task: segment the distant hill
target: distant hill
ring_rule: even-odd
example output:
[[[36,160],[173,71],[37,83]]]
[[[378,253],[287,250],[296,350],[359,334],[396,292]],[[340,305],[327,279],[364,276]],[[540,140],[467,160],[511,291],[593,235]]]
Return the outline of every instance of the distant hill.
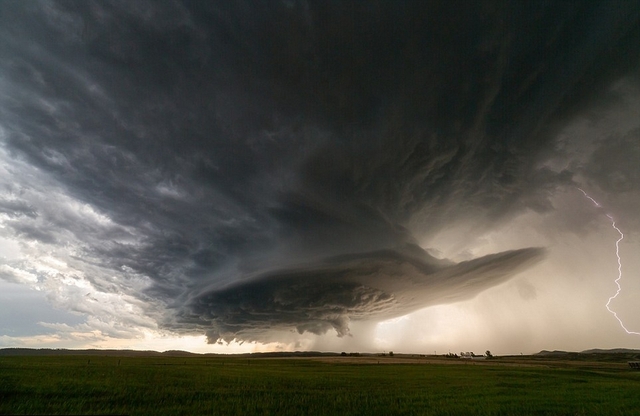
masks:
[[[570,354],[575,354],[575,352],[571,352],[555,350],[553,351],[543,350],[539,352],[532,355],[535,356],[564,356]]]
[[[587,350],[580,352],[583,354],[640,354],[640,350],[636,349],[631,349],[617,348],[615,349],[593,349]]]
[[[555,351],[548,351],[544,350],[532,355],[531,359],[535,360],[556,361],[563,361],[602,362],[600,363],[608,362],[612,363],[619,362],[634,362],[640,360],[640,350],[634,349],[617,348],[615,349],[590,349],[579,352]]]
[[[40,356],[63,355],[75,355],[98,356],[126,356],[137,357],[160,356],[193,356],[200,355],[184,351],[173,351],[159,352],[155,351],[121,350],[110,349],[106,350],[94,349],[53,349],[45,348],[41,349],[21,348],[5,348],[0,350],[0,356]]]
[[[205,353],[201,354],[178,350],[172,350],[161,352],[150,350],[141,351],[137,350],[95,349],[55,349],[45,348],[41,349],[23,348],[5,348],[0,350],[0,356],[49,356],[64,355],[103,356],[138,357],[185,357],[208,356],[223,356],[228,354]],[[306,351],[297,351],[293,352],[275,352],[253,353],[231,354],[238,357],[270,358],[281,357],[306,357],[329,356],[338,356],[338,353],[330,352]]]
[[[584,354],[582,355],[595,354],[640,354],[640,350],[636,349],[631,349],[617,348],[615,349],[592,349],[586,350],[579,352],[574,352],[558,350],[551,351],[543,350],[537,353],[533,354],[533,356],[560,357],[571,355],[577,355]]]

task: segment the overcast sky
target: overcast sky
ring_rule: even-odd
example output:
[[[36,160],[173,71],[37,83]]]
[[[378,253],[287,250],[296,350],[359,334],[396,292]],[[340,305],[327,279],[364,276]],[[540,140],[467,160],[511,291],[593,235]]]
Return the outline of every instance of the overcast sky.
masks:
[[[640,348],[640,326],[640,106],[640,5],[631,1],[539,2],[375,1],[13,1],[0,1],[0,347],[182,349],[201,352],[300,350],[431,352],[491,351],[495,354],[532,353],[543,349]]]

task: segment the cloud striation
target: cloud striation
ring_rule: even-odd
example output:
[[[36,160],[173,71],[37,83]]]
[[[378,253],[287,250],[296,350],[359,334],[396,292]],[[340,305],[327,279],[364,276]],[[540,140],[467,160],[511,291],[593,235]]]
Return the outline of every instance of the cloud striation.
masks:
[[[158,328],[181,334],[206,333],[209,341],[264,341],[272,329],[348,335],[351,320],[382,320],[432,305],[467,299],[505,280],[544,257],[541,248],[520,248],[458,263],[433,257],[418,245],[454,225],[467,224],[470,239],[526,211],[547,212],[556,189],[572,184],[580,168],[568,165],[556,170],[545,163],[556,146],[555,136],[573,115],[616,95],[607,88],[623,75],[637,80],[639,9],[631,2],[591,2],[583,4],[548,2],[346,2],[269,1],[261,2],[34,1],[0,3],[0,151],[3,163],[0,185],[1,237],[21,243],[23,256],[4,260],[1,278],[46,290],[55,305],[99,318],[119,336],[136,336],[136,328]],[[623,189],[630,185],[620,177],[597,177]]]

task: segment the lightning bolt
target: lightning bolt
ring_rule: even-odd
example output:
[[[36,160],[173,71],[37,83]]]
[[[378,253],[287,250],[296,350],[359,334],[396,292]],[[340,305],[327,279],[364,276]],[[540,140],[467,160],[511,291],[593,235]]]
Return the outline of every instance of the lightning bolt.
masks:
[[[606,308],[616,319],[627,334],[640,335],[640,332],[631,331],[627,329],[622,321],[618,316],[616,312],[611,309],[610,304],[620,293],[622,289],[619,281],[622,279],[622,263],[620,255],[619,244],[624,238],[624,234],[616,225],[614,218],[609,214],[605,214],[608,219],[610,220],[612,228],[618,232],[619,236],[615,244],[618,269],[618,276],[614,281],[617,287],[616,293],[607,300]],[[590,196],[581,188],[576,188],[580,191],[598,208],[602,208],[602,206],[594,199]]]

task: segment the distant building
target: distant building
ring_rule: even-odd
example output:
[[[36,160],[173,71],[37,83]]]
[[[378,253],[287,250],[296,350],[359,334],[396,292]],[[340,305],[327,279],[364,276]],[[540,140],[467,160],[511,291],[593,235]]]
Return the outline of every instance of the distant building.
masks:
[[[486,359],[486,357],[482,355],[477,355],[472,352],[461,352],[460,355],[460,357],[464,359],[477,360],[482,360]]]

